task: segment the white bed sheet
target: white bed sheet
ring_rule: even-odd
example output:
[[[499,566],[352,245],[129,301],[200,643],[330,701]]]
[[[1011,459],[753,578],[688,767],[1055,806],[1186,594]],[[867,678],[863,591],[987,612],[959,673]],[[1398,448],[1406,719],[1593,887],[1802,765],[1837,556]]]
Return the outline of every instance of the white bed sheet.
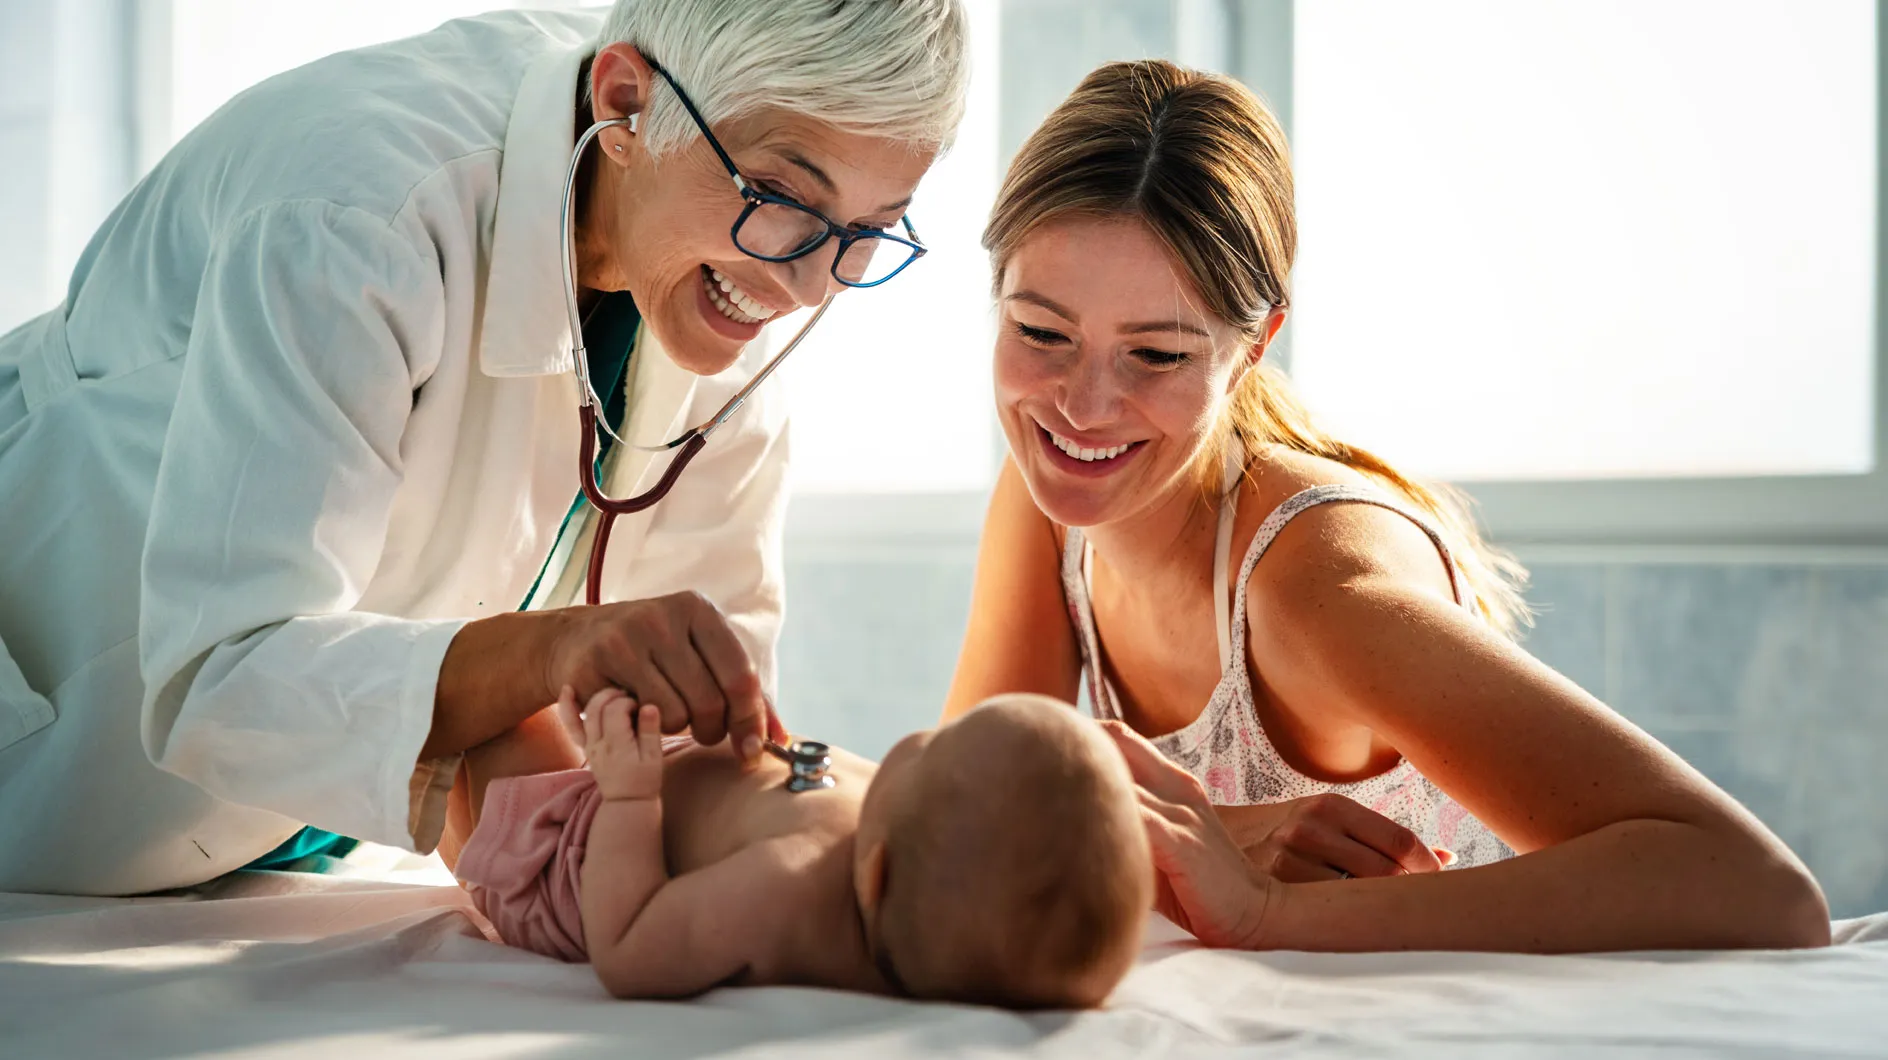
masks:
[[[1105,1060],[1120,1056],[1581,1056],[1604,1050],[1666,1056],[1888,1056],[1888,913],[1838,925],[1842,945],[1815,952],[1564,957],[1423,953],[1387,955],[1240,954],[1201,949],[1158,920],[1138,965],[1103,1012],[1031,1015],[787,988],[722,990],[690,1003],[633,1003],[608,1000],[589,971],[493,944],[458,888],[413,882],[429,876],[382,872],[374,879],[250,872],[188,897],[120,900],[0,895],[0,1057],[186,1056],[355,1058],[381,1055],[483,1057],[826,1055],[893,1058],[1001,1054]]]

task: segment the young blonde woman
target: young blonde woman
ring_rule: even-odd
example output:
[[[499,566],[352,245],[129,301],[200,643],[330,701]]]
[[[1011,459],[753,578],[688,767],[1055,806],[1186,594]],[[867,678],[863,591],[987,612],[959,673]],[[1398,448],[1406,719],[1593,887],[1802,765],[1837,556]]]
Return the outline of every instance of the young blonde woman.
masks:
[[[1161,909],[1211,945],[1328,950],[1431,948],[1541,951],[1820,945],[1828,941],[1827,905],[1803,864],[1746,810],[1654,740],[1523,650],[1510,638],[1523,612],[1516,565],[1484,545],[1456,499],[1320,432],[1263,355],[1285,319],[1296,235],[1287,144],[1273,116],[1237,82],[1151,61],[1107,65],[1089,76],[1031,137],[1014,160],[985,234],[1000,304],[994,391],[1011,450],[988,512],[967,639],[945,713],[949,718],[996,692],[1037,691],[1073,701],[1082,687],[1134,767],[1160,872]],[[1408,327],[1447,327],[1447,277],[1409,277],[1438,291],[1437,313]]]

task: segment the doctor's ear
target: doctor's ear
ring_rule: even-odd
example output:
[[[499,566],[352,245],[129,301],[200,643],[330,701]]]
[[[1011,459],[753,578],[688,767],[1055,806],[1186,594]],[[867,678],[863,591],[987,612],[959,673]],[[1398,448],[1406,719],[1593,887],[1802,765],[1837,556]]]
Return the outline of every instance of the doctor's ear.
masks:
[[[602,136],[610,154],[619,157],[627,152],[627,140],[638,133],[641,113],[649,100],[655,74],[648,62],[634,46],[618,42],[599,50],[592,60],[590,74],[592,121],[628,120],[628,125],[606,130]]]

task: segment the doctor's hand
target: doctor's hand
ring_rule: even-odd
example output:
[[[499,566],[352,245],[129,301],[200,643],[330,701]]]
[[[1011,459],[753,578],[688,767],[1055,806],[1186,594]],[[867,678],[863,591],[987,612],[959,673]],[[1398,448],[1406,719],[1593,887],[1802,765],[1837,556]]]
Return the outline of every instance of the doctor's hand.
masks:
[[[656,707],[664,734],[690,730],[699,744],[714,745],[728,735],[740,757],[752,761],[761,754],[761,741],[779,729],[764,695],[756,669],[725,616],[700,593],[682,592],[658,598],[559,610],[561,628],[544,659],[546,688],[556,690],[568,686],[585,701],[604,689],[619,689],[642,705]]]

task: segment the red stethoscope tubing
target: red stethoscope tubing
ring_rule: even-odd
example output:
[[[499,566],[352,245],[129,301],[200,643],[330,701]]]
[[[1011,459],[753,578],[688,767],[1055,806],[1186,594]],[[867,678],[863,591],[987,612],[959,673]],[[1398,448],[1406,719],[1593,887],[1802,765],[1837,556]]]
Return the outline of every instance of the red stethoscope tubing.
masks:
[[[595,405],[584,403],[579,407],[582,426],[580,479],[584,496],[599,512],[590,553],[585,590],[586,603],[593,606],[600,603],[602,575],[609,537],[615,516],[640,512],[651,507],[665,498],[687,466],[706,444],[706,434],[693,429],[657,483],[644,493],[624,499],[609,498],[602,491],[596,479],[595,462],[597,438]]]
[[[597,405],[584,370],[578,368],[580,419],[582,434],[580,445],[580,482],[584,496],[599,513],[586,579],[586,602],[593,606],[600,603],[603,560],[615,516],[645,511],[666,497],[682,473],[707,442],[708,436],[739,410],[754,390],[763,383],[810,332],[833,302],[829,294],[791,340],[760,369],[719,411],[709,420],[662,447],[662,451],[677,450],[659,482],[640,495],[620,500],[606,497],[596,479]],[[581,323],[573,326],[576,363],[581,366],[586,353],[581,343]]]

